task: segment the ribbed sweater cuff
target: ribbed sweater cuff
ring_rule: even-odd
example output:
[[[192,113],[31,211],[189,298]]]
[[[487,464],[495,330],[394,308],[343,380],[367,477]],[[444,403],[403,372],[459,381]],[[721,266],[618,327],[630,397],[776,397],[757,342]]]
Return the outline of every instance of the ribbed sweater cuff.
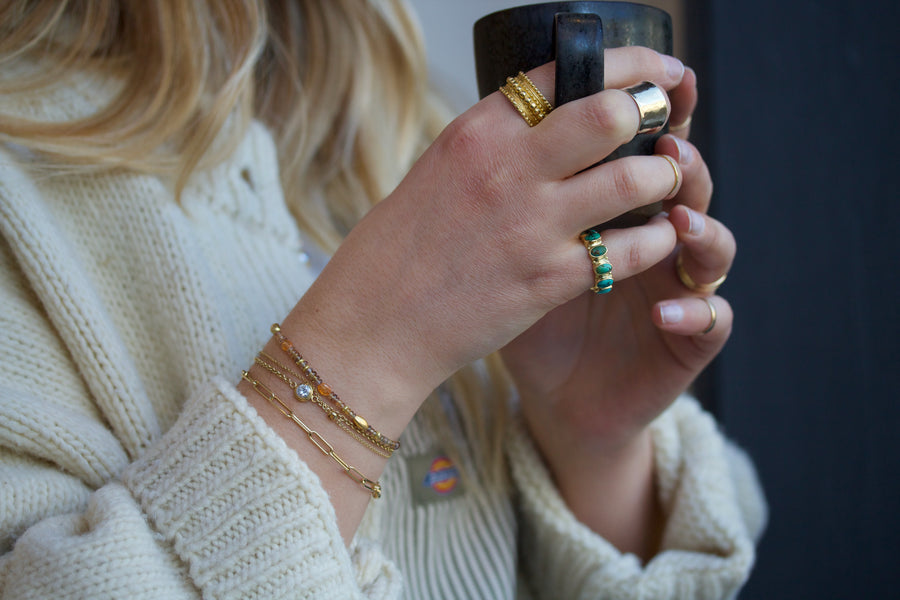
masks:
[[[261,419],[231,383],[218,380],[187,401],[182,414],[170,431],[124,474],[124,481],[139,501],[152,526],[161,534],[187,569],[192,581],[205,597],[228,598],[361,598],[360,585],[373,597],[390,597],[397,593],[396,573],[379,551],[359,544],[352,558],[341,538],[332,506],[317,477]],[[364,565],[362,574],[354,565]]]
[[[508,447],[513,479],[518,490],[522,524],[521,550],[531,573],[541,573],[531,583],[538,598],[697,599],[718,600],[732,596],[747,577],[753,561],[753,544],[739,511],[722,438],[713,421],[692,399],[682,398],[651,425],[655,448],[656,467],[661,499],[668,514],[663,550],[646,565],[642,565],[636,556],[622,553],[575,518],[558,492],[536,448],[522,423],[511,429]]]

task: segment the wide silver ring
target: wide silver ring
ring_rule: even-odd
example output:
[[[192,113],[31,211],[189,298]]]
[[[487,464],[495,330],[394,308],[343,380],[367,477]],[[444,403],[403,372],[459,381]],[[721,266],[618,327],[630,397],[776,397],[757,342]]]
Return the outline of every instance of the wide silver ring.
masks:
[[[669,111],[665,93],[653,83],[646,81],[623,90],[633,98],[639,111],[640,119],[637,134],[650,133],[655,133],[664,127],[668,119]]]

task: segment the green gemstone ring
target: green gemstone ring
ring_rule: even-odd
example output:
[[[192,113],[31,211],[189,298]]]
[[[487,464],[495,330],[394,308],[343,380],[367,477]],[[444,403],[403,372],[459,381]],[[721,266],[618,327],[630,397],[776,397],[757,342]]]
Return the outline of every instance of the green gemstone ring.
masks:
[[[607,257],[608,248],[603,243],[599,232],[593,229],[588,229],[579,236],[587,251],[592,264],[592,268],[594,276],[594,284],[590,289],[597,294],[605,294],[611,292],[614,281],[612,274],[612,266]]]

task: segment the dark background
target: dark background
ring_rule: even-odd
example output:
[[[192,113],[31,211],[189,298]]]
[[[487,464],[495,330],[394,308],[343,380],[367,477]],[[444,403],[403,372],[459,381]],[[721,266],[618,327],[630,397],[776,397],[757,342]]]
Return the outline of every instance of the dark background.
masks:
[[[900,443],[900,354],[898,313],[900,254],[900,154],[898,148],[900,109],[900,2],[687,0],[688,62],[697,69],[702,89],[692,137],[710,162],[716,184],[713,213],[731,227],[738,240],[739,256],[721,293],[733,303],[737,315],[732,340],[702,382],[703,399],[716,412],[727,434],[750,451],[757,465],[770,505],[770,523],[759,548],[757,564],[741,600],[779,598],[851,599],[900,597]]]

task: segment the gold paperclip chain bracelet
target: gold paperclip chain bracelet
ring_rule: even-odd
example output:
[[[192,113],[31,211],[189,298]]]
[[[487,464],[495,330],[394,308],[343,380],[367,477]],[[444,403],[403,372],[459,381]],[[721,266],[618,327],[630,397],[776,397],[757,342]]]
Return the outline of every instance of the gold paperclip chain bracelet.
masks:
[[[262,383],[254,378],[246,371],[242,371],[242,378],[252,385],[254,391],[266,400],[287,418],[291,420],[304,431],[311,442],[324,454],[336,462],[343,470],[348,477],[368,491],[375,500],[381,496],[381,486],[379,482],[371,480],[361,473],[357,468],[350,465],[337,454],[332,445],[317,432],[308,427],[278,396]]]

